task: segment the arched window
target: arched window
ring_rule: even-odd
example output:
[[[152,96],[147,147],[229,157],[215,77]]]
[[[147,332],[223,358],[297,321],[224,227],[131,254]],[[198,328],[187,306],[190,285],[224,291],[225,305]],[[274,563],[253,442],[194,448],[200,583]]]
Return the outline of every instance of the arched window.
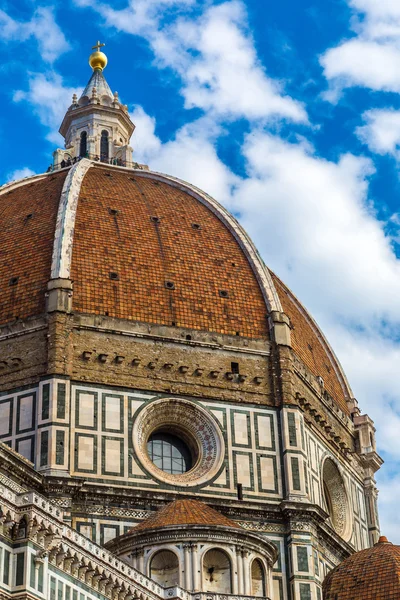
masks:
[[[212,549],[207,551],[203,559],[203,591],[217,593],[221,593],[228,594],[232,593],[232,585],[231,562],[227,554],[221,550],[217,549]]]
[[[83,131],[80,136],[80,145],[79,156],[81,157],[85,157],[87,154],[87,132],[85,131]]]
[[[101,133],[100,154],[100,160],[104,162],[108,162],[109,156],[109,135],[107,131],[103,130]]]
[[[251,570],[252,594],[252,596],[257,597],[265,597],[266,595],[265,574],[263,565],[259,559],[255,559],[252,563]]]
[[[177,556],[172,551],[166,550],[161,550],[152,557],[150,565],[150,578],[157,583],[165,587],[171,587],[179,584],[179,564]]]

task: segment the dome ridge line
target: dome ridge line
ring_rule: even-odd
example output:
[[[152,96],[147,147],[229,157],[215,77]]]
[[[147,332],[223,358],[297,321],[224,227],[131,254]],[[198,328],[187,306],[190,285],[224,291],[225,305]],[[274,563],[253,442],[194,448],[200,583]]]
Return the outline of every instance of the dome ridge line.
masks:
[[[197,187],[185,181],[178,178],[154,171],[135,171],[136,175],[145,178],[158,178],[184,190],[203,204],[221,220],[235,238],[245,254],[260,285],[268,311],[284,312],[282,306],[271,276],[252,241],[235,217],[228,212],[222,205],[211,196]]]
[[[309,322],[315,333],[324,347],[331,360],[333,366],[340,382],[345,395],[347,395],[349,400],[353,398],[353,392],[346,376],[343,368],[339,360],[330,343],[315,319],[308,311],[302,303],[289,287],[269,268],[269,272],[272,273],[275,278],[279,280],[280,284],[286,289],[288,293],[296,303],[298,308],[301,312],[306,320]]]
[[[76,214],[80,190],[83,179],[90,167],[93,166],[93,162],[87,159],[82,159],[72,167],[65,180],[62,191],[57,216],[53,247],[51,267],[51,279],[70,279],[72,251]]]
[[[7,182],[0,186],[0,194],[5,193],[17,188],[34,181],[38,181],[47,177],[53,175],[53,172],[49,173],[45,173],[34,175],[29,176]]]

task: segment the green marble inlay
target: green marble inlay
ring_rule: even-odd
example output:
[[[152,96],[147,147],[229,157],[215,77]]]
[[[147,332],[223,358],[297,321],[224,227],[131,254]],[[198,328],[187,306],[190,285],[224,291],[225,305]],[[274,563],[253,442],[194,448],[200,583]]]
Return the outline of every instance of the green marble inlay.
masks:
[[[297,446],[297,439],[296,428],[295,417],[294,413],[290,412],[287,415],[288,422],[289,438],[289,445],[294,447]]]
[[[57,418],[60,419],[65,419],[66,405],[66,384],[64,383],[58,383],[57,386]]]
[[[48,460],[49,432],[47,431],[42,431],[41,435],[40,450],[40,467],[45,466],[48,464]]]
[[[16,586],[20,586],[24,584],[24,574],[25,556],[25,552],[21,552],[17,554],[16,565],[16,577],[15,584]]]
[[[308,552],[307,547],[303,546],[298,546],[297,549],[297,555],[298,571],[305,572],[309,572],[308,556]]]
[[[300,600],[312,600],[311,595],[311,591],[310,584],[300,583],[299,586],[300,596]]]
[[[65,436],[65,432],[62,430],[57,430],[56,433],[56,465],[63,465],[64,463],[64,458]]]
[[[6,550],[4,552],[3,574],[3,582],[5,585],[9,585],[10,573],[10,552]]]
[[[51,384],[47,383],[43,385],[42,390],[42,420],[50,419],[49,418],[49,414],[50,392],[50,385]]]
[[[30,569],[30,587],[34,589],[35,589],[35,564],[34,555],[31,554]]]
[[[297,491],[301,491],[300,479],[299,466],[299,461],[297,457],[291,457],[291,461],[292,477],[293,490]]]

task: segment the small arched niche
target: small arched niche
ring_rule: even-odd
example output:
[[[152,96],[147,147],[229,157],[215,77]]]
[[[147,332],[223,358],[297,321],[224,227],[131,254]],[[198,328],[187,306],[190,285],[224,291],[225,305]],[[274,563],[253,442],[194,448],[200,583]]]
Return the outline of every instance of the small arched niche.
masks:
[[[260,559],[257,558],[252,561],[251,567],[251,576],[252,592],[252,596],[257,597],[266,597],[266,587],[265,572],[264,567]]]
[[[232,593],[232,581],[231,562],[229,556],[223,551],[219,549],[210,549],[205,553],[203,560],[203,591],[215,593],[223,593],[228,594]]]
[[[160,585],[166,587],[172,587],[179,584],[179,563],[178,558],[175,553],[169,550],[162,550],[155,553],[150,562],[150,572],[149,574],[151,579]]]
[[[323,493],[325,508],[329,515],[331,524],[338,534],[346,540],[349,536],[349,515],[347,494],[343,480],[338,468],[332,459],[328,458],[323,463],[322,477]]]

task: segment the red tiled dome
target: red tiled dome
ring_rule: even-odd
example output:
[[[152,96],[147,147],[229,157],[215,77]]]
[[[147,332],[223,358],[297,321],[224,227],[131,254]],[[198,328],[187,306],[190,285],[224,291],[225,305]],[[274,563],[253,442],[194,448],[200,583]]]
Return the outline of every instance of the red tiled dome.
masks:
[[[371,548],[355,553],[346,559],[328,574],[323,584],[324,600],[399,600],[400,596],[400,547],[388,542],[385,537],[381,537],[376,545]]]
[[[30,178],[4,186],[0,191],[0,325],[44,314],[47,285],[51,278],[70,278],[73,283],[72,307],[74,312],[118,318],[154,324],[174,326],[259,339],[270,339],[268,320],[270,308],[269,294],[289,317],[292,324],[292,348],[313,374],[324,379],[326,389],[343,411],[348,412],[346,402],[349,392],[340,367],[318,327],[298,301],[277,277],[265,269],[249,239],[232,216],[205,194],[186,183],[155,173],[119,168],[82,160],[72,168]],[[75,183],[76,199],[73,216],[62,212],[66,196],[72,188],[70,176],[75,176],[77,167],[82,169]],[[54,268],[64,259],[69,263],[68,274],[54,275]],[[63,236],[68,239],[64,250],[56,245]]]
[[[221,526],[237,528],[241,529],[240,525],[236,523],[202,502],[196,500],[184,499],[172,502],[139,524],[131,530],[132,532],[143,531],[142,530],[182,525],[194,525]]]

